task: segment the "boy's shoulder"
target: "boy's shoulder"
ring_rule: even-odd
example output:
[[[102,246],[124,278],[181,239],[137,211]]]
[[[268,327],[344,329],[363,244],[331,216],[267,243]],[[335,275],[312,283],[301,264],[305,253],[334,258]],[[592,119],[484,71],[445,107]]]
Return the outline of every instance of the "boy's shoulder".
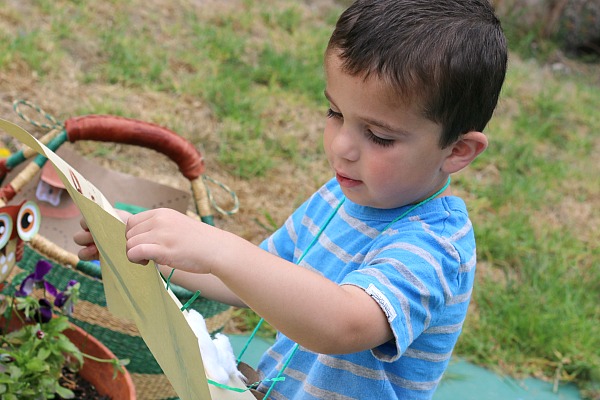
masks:
[[[393,225],[373,243],[373,249],[378,248],[377,253],[409,253],[422,256],[427,254],[426,259],[446,260],[443,264],[448,265],[453,264],[457,267],[471,260],[475,254],[476,244],[475,233],[464,200],[455,196],[447,196],[432,200],[406,219]]]
[[[386,235],[393,236],[398,235],[415,234],[415,231],[423,233],[427,235],[433,235],[441,237],[451,237],[456,235],[460,231],[467,231],[472,230],[472,225],[469,215],[466,203],[462,198],[453,195],[436,198],[418,207],[403,219],[392,225]]]

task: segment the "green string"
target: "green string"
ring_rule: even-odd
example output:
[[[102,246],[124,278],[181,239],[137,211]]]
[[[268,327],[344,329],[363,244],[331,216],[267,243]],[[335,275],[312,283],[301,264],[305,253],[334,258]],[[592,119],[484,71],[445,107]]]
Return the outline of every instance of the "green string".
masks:
[[[173,268],[168,276],[166,280],[166,289],[169,290],[172,276],[173,276],[175,269]]]
[[[62,127],[62,123],[57,120],[50,114],[46,112],[38,106],[28,101],[24,100],[14,100],[13,103],[13,108],[19,117],[24,120],[37,127],[48,129],[56,129]],[[45,123],[38,122],[26,116],[20,109],[21,104],[35,110],[39,114],[45,119],[51,123],[50,125]]]
[[[275,379],[276,379],[280,378],[291,361],[293,357],[299,348],[299,344],[297,343],[296,343],[293,348],[291,353],[286,360],[285,363],[279,371]],[[271,392],[274,388],[277,381],[274,381],[272,385],[270,386],[263,399],[263,400],[268,399],[269,396]]]
[[[377,236],[381,235],[395,223],[403,218],[415,209],[421,206],[435,198],[445,191],[449,186],[451,182],[451,178],[449,176],[448,179],[443,187],[427,198],[414,205],[400,215],[392,220]],[[329,216],[309,245],[304,251],[296,263],[298,265],[313,246],[314,246],[321,235],[330,222],[337,213],[339,209],[346,199],[343,197],[337,206]],[[269,388],[264,397],[263,400],[267,400],[276,383],[279,379],[291,361],[292,358],[300,346],[296,343],[281,369],[278,372],[276,378],[272,379],[273,383]],[[258,327],[265,321],[262,317],[261,319],[252,333],[238,358],[238,364],[242,356],[258,331]]]
[[[187,290],[180,286],[173,284],[171,286],[171,279],[176,269],[171,269],[171,271],[166,279],[160,270],[158,270],[159,274],[166,284],[166,291],[170,288],[175,296],[182,301],[193,292]],[[188,309],[191,305],[201,294],[199,290],[192,294],[190,299],[181,307],[181,311]],[[79,264],[81,264],[81,261],[78,265],[78,269],[80,268]],[[93,266],[96,264],[89,263]],[[97,266],[95,267],[99,270]]]
[[[414,205],[406,211],[391,221],[379,234],[380,235],[393,225],[394,223],[403,218],[415,209],[437,197],[448,188],[451,182],[451,178],[449,176],[448,179],[444,186],[439,190],[424,200]]]
[[[217,382],[210,379],[206,379],[208,383],[219,388],[236,392],[241,393],[248,391],[257,387],[261,382],[255,382],[246,386],[246,388],[242,388],[234,387]],[[267,379],[262,382],[270,381],[273,382],[284,381],[286,377],[275,377],[277,378]]]
[[[217,382],[207,378],[207,382],[212,385],[220,388],[240,393],[250,390],[250,388],[239,388],[226,385]]]
[[[320,229],[316,236],[313,239],[309,245],[302,254],[301,256],[296,263],[296,264],[300,264],[300,263],[309,251],[316,243],[325,229],[336,214],[344,202],[345,201],[345,197],[343,197]]]
[[[226,185],[209,176],[203,174],[202,178],[205,184],[208,199],[212,206],[219,212],[224,215],[233,215],[239,211],[239,200],[235,192]],[[210,188],[206,183],[207,181],[214,184],[218,186],[222,189],[229,194],[234,203],[230,210],[226,210],[220,207],[216,202]]]
[[[182,306],[180,310],[183,311],[187,310],[191,305],[200,295],[200,291],[198,289],[189,300]]]
[[[237,364],[239,365],[243,356],[244,355],[252,340],[256,335],[259,329],[262,325],[264,321],[264,318],[261,318],[257,324],[246,342],[237,359]]]
[[[297,261],[296,260],[296,264],[299,264],[312,247],[313,247],[325,229],[332,219],[337,213],[339,209],[344,202],[345,201],[345,197],[340,200],[340,201],[336,207],[329,216],[316,235]],[[238,365],[250,344],[258,332],[259,328],[264,323],[264,318],[261,318],[246,342],[244,346],[237,359]]]

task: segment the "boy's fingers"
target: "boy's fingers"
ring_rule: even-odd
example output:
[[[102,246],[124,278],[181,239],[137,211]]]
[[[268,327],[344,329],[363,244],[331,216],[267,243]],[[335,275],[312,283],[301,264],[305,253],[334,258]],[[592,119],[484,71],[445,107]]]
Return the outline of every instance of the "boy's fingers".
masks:
[[[125,237],[128,241],[133,237],[152,231],[155,227],[152,222],[153,220],[152,215],[147,212],[149,214],[143,213],[134,215],[129,218],[126,223]],[[140,240],[140,238],[137,239]]]
[[[136,225],[140,223],[149,219],[153,218],[156,212],[156,210],[149,210],[140,213],[128,216],[127,220],[127,224],[129,225],[131,224]]]
[[[132,214],[128,212],[123,210],[117,209],[116,212],[119,217],[120,217],[121,221],[125,222],[126,223],[128,219]]]
[[[152,247],[152,245],[138,245],[127,249],[127,257],[131,262],[143,265],[147,264],[151,258],[149,256],[148,249]]]
[[[80,220],[80,224],[81,228],[87,231],[89,231],[89,229],[86,222],[84,218],[81,218]]]
[[[94,243],[93,238],[90,232],[86,230],[82,231],[79,231],[74,234],[73,237],[74,242],[78,245],[83,246],[87,246]]]
[[[86,261],[95,260],[99,259],[99,256],[97,248],[94,243],[82,249],[78,252],[78,256],[80,260]]]

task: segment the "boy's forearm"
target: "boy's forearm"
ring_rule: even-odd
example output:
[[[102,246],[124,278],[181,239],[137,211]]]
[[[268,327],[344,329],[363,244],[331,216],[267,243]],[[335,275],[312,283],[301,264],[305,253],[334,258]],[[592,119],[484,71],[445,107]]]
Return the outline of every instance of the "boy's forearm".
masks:
[[[232,234],[227,239],[227,247],[237,251],[227,251],[211,269],[214,274],[245,303],[281,332],[304,347],[319,353],[348,353],[372,348],[391,339],[391,331],[383,312],[375,302],[362,289],[351,286],[340,286],[318,274],[277,257]]]
[[[240,300],[238,296],[234,293],[214,275],[196,274],[180,270],[176,270],[171,277],[171,282],[175,284],[183,287],[191,291],[199,290],[202,297],[208,298],[214,300],[237,307],[246,307],[246,305]],[[159,267],[163,276],[168,277],[173,269],[167,266],[160,265]]]

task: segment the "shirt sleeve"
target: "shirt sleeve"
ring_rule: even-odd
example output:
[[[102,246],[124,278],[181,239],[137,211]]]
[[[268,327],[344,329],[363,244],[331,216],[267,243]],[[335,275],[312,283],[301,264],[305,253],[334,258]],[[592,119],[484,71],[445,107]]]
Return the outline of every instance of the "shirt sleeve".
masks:
[[[396,361],[412,343],[437,317],[444,308],[449,291],[448,282],[455,280],[457,268],[452,265],[445,265],[446,261],[433,246],[429,246],[425,240],[417,246],[418,241],[412,240],[411,243],[389,241],[378,249],[370,252],[360,268],[348,274],[340,283],[360,287],[376,301],[385,314],[392,330],[394,339],[371,350],[373,355],[382,361],[389,362]]]
[[[298,239],[298,233],[300,229],[301,220],[308,203],[304,203],[289,216],[283,226],[278,229],[269,237],[263,241],[260,245],[261,248],[290,262],[294,262],[296,255],[296,250]]]

